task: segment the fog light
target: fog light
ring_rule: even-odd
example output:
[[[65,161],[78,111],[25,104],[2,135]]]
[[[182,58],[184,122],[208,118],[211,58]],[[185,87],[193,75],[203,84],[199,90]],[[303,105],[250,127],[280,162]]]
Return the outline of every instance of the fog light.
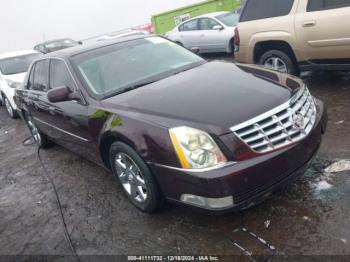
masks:
[[[233,198],[234,197],[230,196],[222,198],[207,198],[194,195],[187,194],[183,194],[181,197],[181,201],[188,204],[195,206],[204,208],[209,209],[220,209],[233,207],[234,203]]]

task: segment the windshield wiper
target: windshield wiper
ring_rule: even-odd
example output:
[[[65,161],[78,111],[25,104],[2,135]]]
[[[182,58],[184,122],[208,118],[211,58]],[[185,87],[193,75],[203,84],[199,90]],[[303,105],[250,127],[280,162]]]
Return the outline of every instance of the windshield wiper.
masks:
[[[206,62],[198,62],[200,63],[196,63],[191,66],[189,66],[178,71],[172,74],[172,75],[176,75],[190,70],[200,66],[204,64]]]
[[[158,80],[154,80],[150,81],[144,82],[130,86],[125,87],[118,90],[118,91],[104,97],[104,99],[106,99],[117,95],[131,91],[146,85],[156,82]]]

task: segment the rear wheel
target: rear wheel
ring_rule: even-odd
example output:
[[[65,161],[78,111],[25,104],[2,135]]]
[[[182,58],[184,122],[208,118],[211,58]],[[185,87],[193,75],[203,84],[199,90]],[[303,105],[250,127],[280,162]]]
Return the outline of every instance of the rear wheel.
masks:
[[[298,68],[294,62],[291,57],[287,56],[289,55],[279,50],[273,50],[265,52],[262,56],[261,56],[258,63],[269,69],[275,70],[284,73],[288,73],[293,75],[297,75],[299,72]]]
[[[30,115],[26,114],[24,114],[24,118],[30,131],[33,138],[36,143],[39,147],[43,149],[47,149],[53,146],[54,143],[50,140],[49,140],[47,136],[41,132],[35,124],[32,117]]]
[[[110,161],[113,173],[118,179],[122,186],[124,192],[131,203],[144,213],[151,213],[160,208],[163,204],[163,197],[155,180],[148,167],[139,155],[132,148],[125,144],[120,142],[116,142],[111,145],[110,152]]]
[[[17,110],[14,110],[11,104],[10,103],[10,102],[6,96],[3,97],[4,103],[4,104],[8,113],[10,116],[10,117],[14,119],[18,117],[18,115],[16,111]]]

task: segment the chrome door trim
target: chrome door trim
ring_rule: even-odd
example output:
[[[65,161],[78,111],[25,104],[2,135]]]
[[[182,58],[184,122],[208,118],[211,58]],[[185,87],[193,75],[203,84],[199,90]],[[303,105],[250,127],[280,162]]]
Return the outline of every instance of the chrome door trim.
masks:
[[[82,137],[81,137],[69,132],[55,126],[39,119],[35,117],[34,116],[34,120],[39,122],[43,124],[53,128],[59,131],[76,138],[84,142],[88,142],[90,141],[86,139]]]

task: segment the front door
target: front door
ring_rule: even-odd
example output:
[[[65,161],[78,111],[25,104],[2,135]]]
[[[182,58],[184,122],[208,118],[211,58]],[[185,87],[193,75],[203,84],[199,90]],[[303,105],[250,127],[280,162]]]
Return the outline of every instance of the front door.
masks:
[[[49,103],[49,107],[47,113],[49,117],[46,119],[49,119],[46,124],[50,126],[53,132],[52,132],[51,136],[56,140],[73,150],[84,154],[91,150],[90,145],[94,143],[89,131],[88,114],[88,108],[82,95],[81,98],[77,100],[73,100],[55,103]],[[66,86],[73,92],[80,93],[76,84],[64,60],[56,59],[51,59],[50,65],[48,90],[58,87]]]
[[[180,41],[186,48],[190,49],[199,47],[198,44],[198,40],[201,33],[199,30],[199,24],[198,26],[199,19],[194,19],[189,21],[188,21],[181,25],[179,28]]]
[[[225,30],[223,26],[213,19],[209,18],[201,18],[199,22],[200,34],[200,36],[197,41],[198,41],[199,48],[205,52],[218,52],[226,50],[227,45],[228,41],[225,39],[227,38],[224,30]],[[213,29],[217,26],[221,26],[222,30],[217,29]]]

